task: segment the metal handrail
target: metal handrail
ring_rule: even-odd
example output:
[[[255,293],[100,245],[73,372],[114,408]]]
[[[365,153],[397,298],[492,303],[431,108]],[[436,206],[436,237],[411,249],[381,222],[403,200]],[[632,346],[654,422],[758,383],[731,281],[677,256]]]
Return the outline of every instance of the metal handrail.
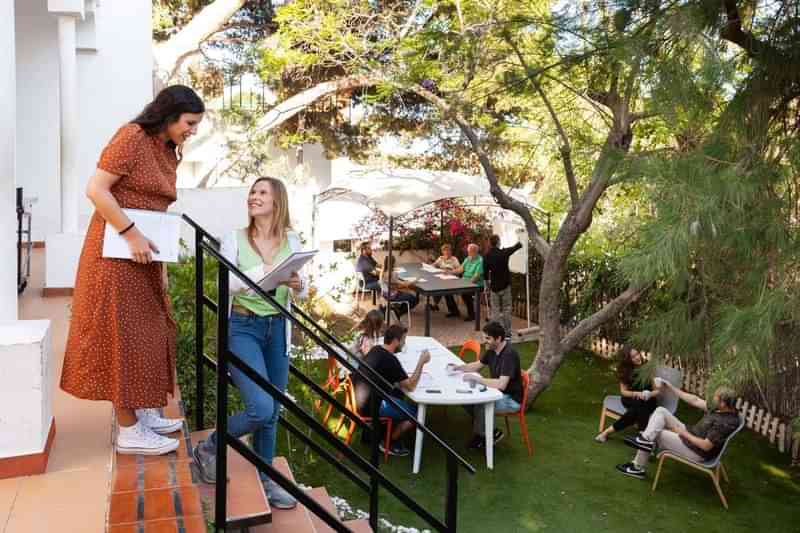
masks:
[[[217,477],[227,478],[227,461],[226,446],[230,445],[336,531],[350,531],[346,527],[252,451],[246,448],[227,431],[228,363],[232,364],[313,430],[369,476],[369,485],[304,435],[302,439],[320,454],[323,459],[333,464],[362,489],[368,488],[370,499],[369,521],[373,530],[377,530],[378,512],[378,489],[382,486],[438,531],[456,531],[458,464],[473,474],[476,470],[426,426],[421,424],[388,393],[392,387],[370,367],[363,365],[356,367],[346,357],[354,358],[353,354],[297,306],[292,307],[308,324],[302,322],[246,276],[219,252],[219,242],[188,216],[182,216],[195,229],[196,297],[196,314],[197,396],[198,400],[197,427],[202,428],[204,424],[204,385],[203,366],[217,366],[217,429],[223,438],[217,440]],[[313,339],[316,343],[353,373],[359,375],[373,392],[399,409],[419,430],[434,439],[447,453],[447,494],[444,523],[434,516],[382,474],[379,469],[380,416],[378,402],[372,402],[372,436],[371,457],[369,462],[340,440],[273,385],[254,371],[228,348],[229,273],[233,273],[252,290]],[[217,360],[216,365],[203,353],[204,323],[203,314],[206,307],[217,313]],[[218,302],[212,301],[204,295],[203,251],[218,261]],[[226,525],[226,488],[224,483],[217,485],[215,522],[218,529]],[[364,427],[366,423],[359,419],[331,395],[317,386],[312,386],[317,393],[322,395],[339,410]],[[303,434],[280,415],[280,422],[294,434]],[[346,356],[341,355],[308,326],[314,327]],[[303,374],[291,365],[294,374]]]
[[[350,362],[357,358],[353,353],[297,306],[292,307],[303,319],[315,327],[335,344],[339,351],[344,352],[348,357],[342,356],[337,350],[333,349],[305,324],[299,320],[281,304],[243,273],[220,253],[220,251],[204,242],[200,241],[199,246],[210,253],[220,264],[233,273],[254,292],[264,299],[282,315],[309,336],[331,356],[335,357],[339,362],[352,373],[356,375],[385,401],[405,415],[415,426],[419,430],[439,444],[447,453],[455,456],[460,464],[472,473],[475,473],[475,468],[425,425],[418,422],[415,417],[402,406],[389,391],[394,387],[368,365],[361,365],[357,367]],[[187,215],[183,214],[183,219],[192,225],[195,229],[208,235],[206,231]],[[217,306],[222,309],[227,309],[227,303],[223,308],[218,301]],[[195,257],[200,256],[196,248]],[[365,369],[370,376],[364,374]],[[216,239],[211,242],[218,243]]]

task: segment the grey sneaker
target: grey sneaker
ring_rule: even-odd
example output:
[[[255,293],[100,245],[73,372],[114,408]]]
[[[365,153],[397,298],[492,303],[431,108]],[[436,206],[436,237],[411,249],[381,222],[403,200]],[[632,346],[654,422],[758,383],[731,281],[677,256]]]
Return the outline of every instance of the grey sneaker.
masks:
[[[213,450],[207,450],[206,440],[201,440],[193,450],[192,454],[201,478],[205,483],[212,484],[216,484],[216,456]]]
[[[270,505],[278,509],[293,509],[297,504],[297,500],[289,493],[271,479],[269,479],[263,482],[265,491]]]

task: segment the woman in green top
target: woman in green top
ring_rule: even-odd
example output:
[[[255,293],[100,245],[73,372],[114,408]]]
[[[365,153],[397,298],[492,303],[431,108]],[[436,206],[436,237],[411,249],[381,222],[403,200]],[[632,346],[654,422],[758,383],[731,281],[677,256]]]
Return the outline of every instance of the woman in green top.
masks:
[[[248,196],[249,227],[233,231],[223,239],[221,253],[249,277],[257,281],[293,252],[302,250],[299,238],[291,229],[290,224],[287,192],[282,182],[276,178],[262,177],[254,182]],[[285,391],[288,380],[288,356],[291,334],[289,322],[275,308],[249,289],[236,277],[232,275],[229,282],[232,301],[230,313],[229,345],[231,351],[281,391]],[[252,449],[270,464],[274,456],[279,405],[272,397],[231,364],[230,374],[240,393],[246,409],[229,417],[227,430],[236,438],[252,432]],[[207,484],[216,482],[215,448],[218,436],[215,431],[207,440],[199,442],[193,454],[203,479]],[[262,473],[261,475],[270,504],[274,507],[283,509],[295,507],[297,501],[287,492]],[[289,281],[276,288],[274,299],[283,307],[288,308],[291,291],[303,292],[305,283],[295,272]]]
[[[468,255],[460,266],[455,272],[461,274],[463,278],[468,280],[476,284],[480,287],[483,287],[483,259],[478,253],[478,246],[475,244],[469,244],[467,249]],[[465,304],[467,311],[467,316],[464,320],[468,322],[475,320],[474,302],[472,293],[463,293],[462,298]]]

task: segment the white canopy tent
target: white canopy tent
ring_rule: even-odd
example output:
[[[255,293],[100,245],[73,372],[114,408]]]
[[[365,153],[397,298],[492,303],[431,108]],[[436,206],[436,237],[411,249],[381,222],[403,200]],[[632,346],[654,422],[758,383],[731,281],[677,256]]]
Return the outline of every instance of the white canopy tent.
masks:
[[[334,169],[330,186],[315,197],[312,219],[312,241],[315,237],[319,205],[334,200],[357,202],[384,213],[389,217],[389,255],[392,251],[392,233],[395,219],[433,202],[447,199],[462,198],[468,201],[467,206],[502,209],[491,196],[488,182],[484,177],[453,172],[398,168],[374,168],[359,166],[349,163],[344,169]],[[527,231],[520,217],[506,210],[495,224],[496,229],[503,228],[505,236]],[[530,279],[527,257],[528,246],[524,246],[524,270],[526,285],[527,320],[530,327],[529,283]],[[545,212],[531,205],[520,191],[510,191],[510,195],[540,213]]]

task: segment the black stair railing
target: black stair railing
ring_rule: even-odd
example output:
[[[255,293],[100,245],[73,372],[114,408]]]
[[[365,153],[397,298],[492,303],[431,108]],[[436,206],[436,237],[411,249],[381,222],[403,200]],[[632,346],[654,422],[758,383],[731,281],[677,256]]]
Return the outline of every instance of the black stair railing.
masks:
[[[287,411],[291,413],[309,429],[351,462],[352,468],[339,459],[281,414],[278,419],[284,427],[357,486],[369,494],[369,524],[375,532],[378,526],[379,489],[385,489],[437,531],[456,532],[459,466],[474,474],[475,469],[438,436],[397,403],[389,392],[393,387],[367,365],[355,366],[350,362],[356,358],[344,345],[297,306],[292,306],[292,313],[246,276],[220,253],[218,241],[186,214],[182,217],[195,230],[195,337],[197,410],[195,428],[204,429],[204,410],[205,366],[216,370],[217,402],[217,479],[227,479],[227,445],[231,447],[293,496],[334,530],[344,532],[352,531],[302,490],[227,431],[227,403],[230,365],[234,366],[275,399]],[[320,347],[368,386],[373,394],[390,403],[427,436],[446,451],[446,492],[444,520],[439,519],[380,472],[380,453],[381,429],[378,411],[380,402],[372,402],[371,426],[364,422],[291,363],[291,373],[360,427],[370,430],[371,440],[369,461],[344,443],[311,415],[229,350],[228,339],[229,277],[230,273],[234,275],[308,336]],[[215,529],[222,532],[227,527],[249,525],[244,523],[230,524],[227,520],[226,504],[227,488],[225,483],[217,483],[215,490]],[[217,361],[204,353],[203,344],[205,333],[204,312],[206,308],[217,315]],[[204,292],[204,257],[206,253],[218,262],[218,302],[214,302]]]

